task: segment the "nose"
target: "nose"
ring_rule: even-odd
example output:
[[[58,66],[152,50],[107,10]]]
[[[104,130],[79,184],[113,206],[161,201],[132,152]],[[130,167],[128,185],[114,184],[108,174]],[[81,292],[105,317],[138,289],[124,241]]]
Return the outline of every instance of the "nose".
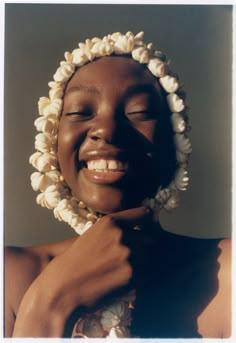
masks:
[[[88,133],[89,138],[95,141],[99,140],[103,140],[105,143],[110,144],[114,143],[117,139],[118,135],[122,133],[120,132],[119,131],[120,124],[119,122],[123,119],[121,118],[116,118],[119,117],[114,114],[111,114],[107,113],[105,114],[101,114],[96,116],[93,121],[92,125]]]

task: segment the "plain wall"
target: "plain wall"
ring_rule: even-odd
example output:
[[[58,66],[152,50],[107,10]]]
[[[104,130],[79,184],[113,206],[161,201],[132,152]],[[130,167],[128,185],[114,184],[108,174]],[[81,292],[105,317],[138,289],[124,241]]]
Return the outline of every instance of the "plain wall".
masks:
[[[30,176],[34,169],[28,164],[29,157],[34,151],[34,139],[36,132],[33,122],[38,117],[37,104],[39,96],[48,96],[48,83],[57,69],[59,62],[64,59],[64,51],[71,51],[76,47],[78,42],[94,36],[102,36],[115,31],[145,31],[145,40],[154,42],[155,46],[166,52],[171,57],[171,68],[178,73],[187,93],[187,103],[190,108],[190,121],[192,128],[191,136],[193,151],[190,163],[190,185],[187,192],[183,193],[180,208],[170,214],[162,213],[160,222],[167,230],[181,234],[200,237],[228,237],[231,232],[231,144],[232,100],[232,6],[168,5],[143,5],[23,4],[6,4],[5,27],[5,155],[4,159],[5,171],[5,194],[4,201],[5,229],[4,233],[6,245],[30,245],[55,241],[74,236],[74,231],[67,224],[58,222],[54,217],[52,212],[37,205],[35,199],[37,194],[31,189]]]

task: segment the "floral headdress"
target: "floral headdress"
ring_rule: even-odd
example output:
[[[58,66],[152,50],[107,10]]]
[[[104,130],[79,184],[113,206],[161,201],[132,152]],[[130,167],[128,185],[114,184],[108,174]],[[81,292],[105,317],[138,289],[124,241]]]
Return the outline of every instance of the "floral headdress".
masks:
[[[54,211],[54,216],[60,221],[66,221],[79,235],[84,232],[102,215],[89,208],[75,197],[66,183],[60,171],[57,154],[57,139],[58,129],[63,103],[64,92],[68,81],[78,68],[102,56],[129,54],[136,61],[146,66],[154,76],[158,78],[160,85],[165,90],[168,105],[171,112],[171,120],[174,133],[174,138],[176,149],[177,168],[173,179],[167,187],[158,189],[155,198],[144,200],[145,204],[151,207],[154,211],[162,207],[168,210],[176,208],[179,203],[179,191],[185,191],[188,184],[187,167],[188,158],[192,150],[190,141],[187,135],[188,128],[187,123],[186,107],[184,101],[181,97],[180,84],[177,78],[170,69],[167,57],[159,50],[154,49],[152,43],[144,44],[143,38],[145,33],[141,32],[135,35],[131,32],[124,34],[117,32],[101,38],[88,39],[83,43],[79,43],[79,47],[71,52],[65,52],[65,61],[60,62],[60,66],[53,77],[54,81],[49,82],[49,97],[41,97],[38,102],[39,116],[35,121],[35,127],[40,133],[35,136],[35,147],[36,151],[30,158],[30,162],[38,171],[31,174],[31,183],[34,190],[42,192],[36,198],[37,203]]]

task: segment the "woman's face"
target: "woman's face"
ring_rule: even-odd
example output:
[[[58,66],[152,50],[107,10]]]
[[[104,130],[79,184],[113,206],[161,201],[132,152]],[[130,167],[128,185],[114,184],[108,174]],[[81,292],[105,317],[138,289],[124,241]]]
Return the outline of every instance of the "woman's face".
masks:
[[[130,58],[118,56],[114,57],[110,56],[101,58],[78,69],[68,84],[65,94],[63,112],[60,121],[58,139],[58,157],[62,174],[73,193],[89,207],[104,214],[140,205],[142,200],[146,197],[155,194],[159,185],[158,175],[158,156],[154,153],[157,149],[156,137],[160,116],[163,111],[163,101],[157,79],[149,72],[147,68]]]

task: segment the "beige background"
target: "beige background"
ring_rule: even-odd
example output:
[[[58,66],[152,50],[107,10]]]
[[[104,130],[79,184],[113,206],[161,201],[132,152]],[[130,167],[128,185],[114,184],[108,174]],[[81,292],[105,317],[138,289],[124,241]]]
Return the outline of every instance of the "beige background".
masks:
[[[191,160],[190,176],[191,180],[189,190],[183,194],[180,208],[171,214],[162,214],[162,225],[171,231],[199,237],[222,237],[229,236],[231,231],[231,119],[232,106],[231,85],[232,63],[232,6],[122,5],[84,5],[6,4],[5,87],[5,243],[13,245],[29,245],[60,240],[73,235],[73,229],[54,219],[52,211],[40,207],[35,203],[36,193],[31,189],[30,175],[34,170],[28,163],[29,156],[34,152],[34,139],[36,132],[33,123],[37,116],[37,102],[39,97],[48,95],[47,81],[50,81],[65,51],[74,49],[78,42],[90,37],[103,35],[116,31],[145,31],[146,41],[152,41],[171,57],[172,69],[178,72],[188,94],[188,104],[191,108],[191,115],[193,154]]]

